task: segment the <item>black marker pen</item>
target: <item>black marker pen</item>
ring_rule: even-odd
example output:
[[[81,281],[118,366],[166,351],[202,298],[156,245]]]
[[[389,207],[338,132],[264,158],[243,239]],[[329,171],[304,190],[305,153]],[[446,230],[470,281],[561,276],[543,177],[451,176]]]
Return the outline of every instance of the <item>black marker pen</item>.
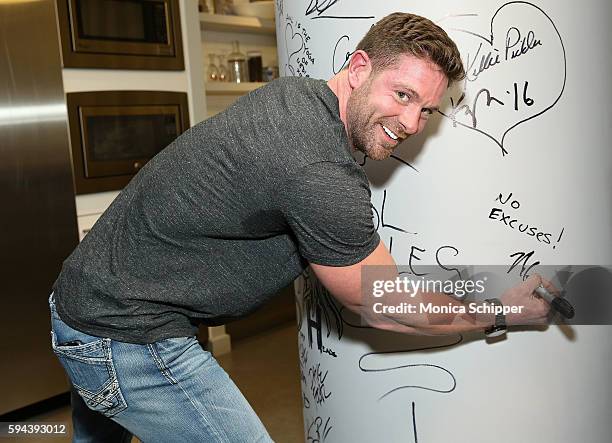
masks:
[[[551,306],[553,308],[560,313],[566,318],[569,319],[573,318],[575,313],[572,305],[565,299],[561,297],[557,297],[550,293],[547,289],[540,285],[540,286],[535,289],[535,292],[542,298],[548,302]]]

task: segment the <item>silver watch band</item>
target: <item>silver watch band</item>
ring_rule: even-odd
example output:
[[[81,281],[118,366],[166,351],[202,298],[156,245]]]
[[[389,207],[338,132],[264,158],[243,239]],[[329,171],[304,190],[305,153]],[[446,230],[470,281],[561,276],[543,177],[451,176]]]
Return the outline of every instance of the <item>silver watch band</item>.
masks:
[[[485,329],[485,334],[489,337],[494,337],[502,335],[507,331],[506,319],[504,313],[499,313],[495,315],[494,324],[490,327]],[[487,303],[497,306],[503,306],[502,302],[496,298],[483,300]]]

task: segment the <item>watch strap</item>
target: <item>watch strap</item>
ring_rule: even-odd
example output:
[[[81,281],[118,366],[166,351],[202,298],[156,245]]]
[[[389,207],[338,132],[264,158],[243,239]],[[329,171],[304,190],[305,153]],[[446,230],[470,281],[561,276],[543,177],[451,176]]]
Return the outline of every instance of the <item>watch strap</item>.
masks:
[[[506,319],[504,313],[499,313],[495,315],[494,322],[492,326],[485,329],[485,335],[488,337],[496,337],[504,334],[507,330]],[[483,300],[487,303],[489,303],[495,306],[503,306],[502,302],[497,298]]]

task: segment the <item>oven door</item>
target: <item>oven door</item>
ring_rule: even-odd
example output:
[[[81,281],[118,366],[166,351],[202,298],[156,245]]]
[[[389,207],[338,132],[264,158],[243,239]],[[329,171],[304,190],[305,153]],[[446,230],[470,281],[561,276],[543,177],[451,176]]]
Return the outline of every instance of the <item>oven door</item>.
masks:
[[[134,174],[151,158],[168,145],[181,133],[180,110],[178,106],[125,106],[107,107],[85,106],[80,109],[80,126],[82,130],[85,178],[111,177],[113,176]]]
[[[75,176],[75,185],[77,194],[106,191],[120,189],[126,185],[134,174],[159,152],[175,140],[188,127],[187,102],[185,93],[146,91],[102,91],[100,92],[74,93],[67,94],[72,153]]]

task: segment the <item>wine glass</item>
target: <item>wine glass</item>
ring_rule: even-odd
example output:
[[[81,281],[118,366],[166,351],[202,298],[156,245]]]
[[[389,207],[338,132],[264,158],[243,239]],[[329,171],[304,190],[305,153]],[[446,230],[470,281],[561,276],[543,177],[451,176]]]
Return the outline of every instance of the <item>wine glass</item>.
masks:
[[[229,81],[229,75],[226,63],[226,55],[221,53],[218,57],[219,63],[218,70],[219,74],[218,77],[219,81]]]
[[[219,79],[219,70],[215,64],[214,62],[215,60],[216,55],[211,53],[211,54],[207,55],[209,56],[209,63],[208,68],[207,77],[209,81],[218,81]]]

